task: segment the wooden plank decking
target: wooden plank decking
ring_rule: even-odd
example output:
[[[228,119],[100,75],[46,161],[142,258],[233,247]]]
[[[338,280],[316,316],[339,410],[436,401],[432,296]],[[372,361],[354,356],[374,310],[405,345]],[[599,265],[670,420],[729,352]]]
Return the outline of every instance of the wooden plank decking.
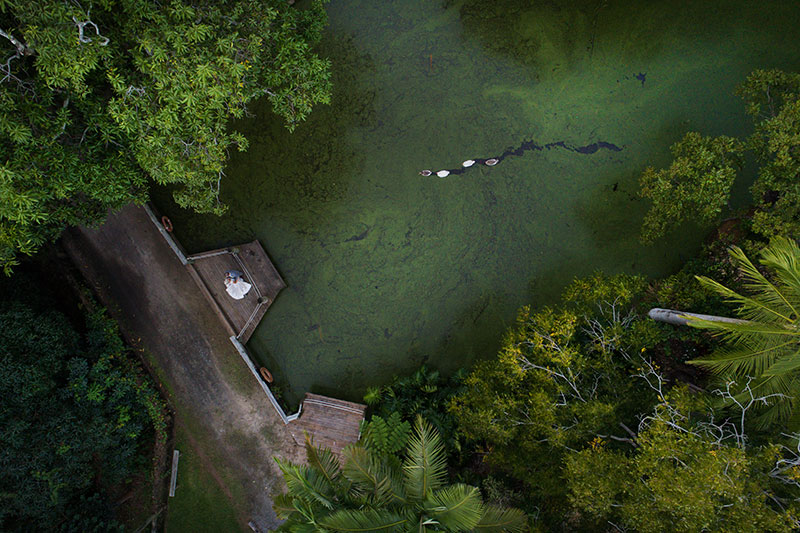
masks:
[[[357,441],[360,435],[360,425],[366,409],[365,405],[345,401],[306,392],[303,403],[301,416],[296,420],[289,423],[288,427],[297,442],[304,442],[304,431],[313,437],[314,444],[321,447],[329,448],[338,455],[344,447]]]
[[[272,303],[277,295],[286,285],[259,242],[253,241],[239,246],[205,252],[188,256],[190,272],[194,272],[196,280],[224,320],[228,330],[244,344],[248,341],[267,309]],[[245,280],[254,286],[242,300],[235,300],[226,293],[224,284],[225,274],[229,270],[243,271]],[[263,297],[259,303],[259,293]]]

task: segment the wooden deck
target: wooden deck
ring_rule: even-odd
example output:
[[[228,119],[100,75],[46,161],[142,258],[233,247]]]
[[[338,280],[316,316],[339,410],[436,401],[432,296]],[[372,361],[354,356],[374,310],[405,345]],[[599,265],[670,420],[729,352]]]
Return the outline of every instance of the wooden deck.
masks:
[[[189,264],[187,266],[201,289],[220,315],[230,334],[237,337],[243,344],[247,342],[276,296],[286,285],[259,242],[254,241],[242,245],[200,253],[188,256]],[[229,296],[225,290],[225,271],[236,270],[244,273],[243,279],[254,286],[242,300],[236,300]]]
[[[365,405],[340,400],[310,393],[306,393],[302,406],[302,415],[296,420],[289,423],[288,427],[295,439],[299,442],[304,442],[304,431],[313,437],[314,444],[318,446],[331,449],[337,455],[341,454],[342,449],[349,444],[354,443],[359,439],[361,422],[364,418]]]

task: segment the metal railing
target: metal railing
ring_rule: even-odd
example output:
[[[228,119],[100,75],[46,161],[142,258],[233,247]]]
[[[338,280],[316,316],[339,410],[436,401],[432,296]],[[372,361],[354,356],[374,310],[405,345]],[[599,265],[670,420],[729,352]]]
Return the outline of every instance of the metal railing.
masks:
[[[259,383],[282,420],[286,424],[298,418],[302,411],[302,403],[296,413],[287,416],[270,389],[267,383],[261,378],[246,349],[238,339],[237,337],[231,335],[230,340],[243,359],[253,375]]]

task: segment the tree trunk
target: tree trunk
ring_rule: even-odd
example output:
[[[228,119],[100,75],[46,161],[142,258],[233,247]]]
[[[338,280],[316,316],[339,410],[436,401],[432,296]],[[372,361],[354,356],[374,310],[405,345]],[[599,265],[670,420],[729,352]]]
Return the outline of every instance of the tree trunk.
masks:
[[[668,309],[653,308],[648,312],[648,316],[653,320],[670,324],[684,326],[689,324],[688,317],[718,322],[724,322],[738,324],[745,324],[750,322],[745,320],[709,315],[699,314]]]

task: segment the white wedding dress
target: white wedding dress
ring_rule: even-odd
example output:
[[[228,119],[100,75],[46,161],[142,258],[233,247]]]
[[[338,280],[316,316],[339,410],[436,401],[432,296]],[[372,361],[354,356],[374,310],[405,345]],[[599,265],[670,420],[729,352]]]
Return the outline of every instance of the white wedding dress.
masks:
[[[251,284],[244,281],[241,277],[239,277],[232,279],[226,279],[226,291],[233,299],[240,300],[251,290]]]

